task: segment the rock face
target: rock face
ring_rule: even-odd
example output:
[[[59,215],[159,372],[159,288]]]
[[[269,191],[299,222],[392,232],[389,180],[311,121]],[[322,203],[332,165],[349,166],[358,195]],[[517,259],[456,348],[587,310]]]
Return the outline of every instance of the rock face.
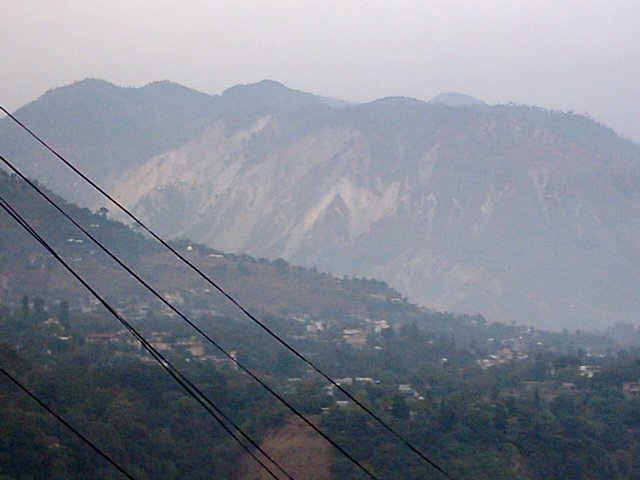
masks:
[[[633,287],[639,278],[633,265],[640,256],[639,150],[586,118],[522,107],[449,108],[405,99],[386,99],[370,104],[334,110],[320,109],[265,115],[240,128],[232,128],[221,118],[186,145],[147,161],[116,191],[119,197],[168,235],[191,237],[223,249],[274,258],[280,256],[301,265],[314,265],[337,274],[363,275],[384,279],[417,302],[439,309],[482,313],[495,320],[526,322],[547,327],[566,325],[583,328],[634,317]]]
[[[210,122],[184,144],[137,163],[115,182],[115,195],[166,235],[189,237],[224,250],[286,260],[338,274],[383,278],[411,299],[436,309],[485,314],[490,320],[513,321],[551,328],[588,328],[625,320],[635,322],[640,300],[636,293],[640,250],[640,148],[586,117],[519,106],[494,106],[469,101],[453,108],[441,102],[426,103],[406,98],[388,98],[355,107],[289,90],[273,81],[235,88],[218,97],[224,105]]]

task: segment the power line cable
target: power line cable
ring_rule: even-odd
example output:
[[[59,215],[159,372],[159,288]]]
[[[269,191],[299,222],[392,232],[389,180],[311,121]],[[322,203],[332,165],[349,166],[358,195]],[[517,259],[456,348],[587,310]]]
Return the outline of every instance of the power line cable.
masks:
[[[218,415],[228,422],[253,446],[275,465],[291,480],[294,480],[291,476],[239,427],[229,418],[203,393],[178,370],[161,354],[133,327],[112,307],[104,301],[86,281],[80,277],[14,209],[0,195],[0,206],[8,213],[31,235],[42,245],[80,281],[105,307],[114,316],[125,326],[160,365],[199,403],[214,417],[227,433],[233,437],[273,478],[278,479],[268,467],[256,457],[254,453],[244,445],[222,420]]]
[[[162,367],[194,398],[218,421],[225,431],[229,434],[264,468],[270,473],[273,478],[277,478],[236,436],[221,420],[218,415],[227,421],[246,439],[291,480],[294,479],[276,462],[254,441],[247,435],[230,419],[221,411],[215,405],[206,395],[191,382],[162,355],[133,327],[116,312],[114,308],[104,302],[91,287],[70,268],[56,253],[18,213],[0,196],[0,205],[8,213],[37,240],[80,281],[88,288],[91,292],[137,339],[141,344]]]
[[[0,195],[0,206],[53,256],[114,316],[126,329],[130,331],[141,344],[151,355],[174,379],[179,384],[205,409],[240,446],[276,480],[280,480],[267,465],[261,461],[249,447],[241,441],[231,428],[224,423],[223,419],[233,426],[240,434],[244,438],[284,474],[290,480],[295,480],[280,465],[234,422],[219,409],[209,398],[161,354],[130,324],[107,302],[98,294],[96,290],[61,257],[13,207]]]
[[[0,104],[0,109],[13,121],[22,128],[74,172],[115,205],[127,216],[177,257],[186,265],[233,304],[248,318],[258,325],[269,335],[331,384],[353,402],[406,447],[450,480],[454,480],[441,466],[429,458],[405,437],[399,433],[379,416],[334,380],[320,368],[293,347],[251,313],[232,296],[202,271],[157,234],[119,202],[66,159],[35,133],[2,106]]]
[[[0,365],[0,372],[4,375],[20,389],[24,392],[61,423],[97,453],[107,461],[128,479],[135,480],[135,478],[107,454],[104,452],[87,437],[56,412]]]
[[[370,471],[335,441],[320,429],[294,406],[274,390],[247,367],[235,358],[209,335],[194,323],[181,311],[165,298],[147,282],[138,275],[134,270],[121,260],[93,235],[72,217],[37,185],[27,177],[4,157],[0,154],[0,160],[10,169],[29,185],[61,214],[88,237],[104,252],[131,275],[151,293],[224,355],[241,369],[317,433],[366,474],[371,478],[376,478]]]

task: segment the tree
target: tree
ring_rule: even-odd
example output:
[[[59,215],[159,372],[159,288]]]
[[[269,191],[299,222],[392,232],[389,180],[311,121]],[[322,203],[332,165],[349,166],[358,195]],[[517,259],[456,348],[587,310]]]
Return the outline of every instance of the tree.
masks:
[[[57,317],[59,322],[66,328],[68,328],[70,319],[69,306],[68,302],[61,300],[58,305],[58,312]]]
[[[22,298],[22,318],[25,322],[29,320],[30,314],[30,305],[28,296],[24,295]]]
[[[33,308],[32,321],[36,323],[40,323],[46,320],[45,302],[43,298],[36,297],[33,302]]]
[[[395,417],[401,420],[407,420],[410,416],[410,412],[404,398],[400,395],[396,394],[392,399],[390,407],[390,413]]]

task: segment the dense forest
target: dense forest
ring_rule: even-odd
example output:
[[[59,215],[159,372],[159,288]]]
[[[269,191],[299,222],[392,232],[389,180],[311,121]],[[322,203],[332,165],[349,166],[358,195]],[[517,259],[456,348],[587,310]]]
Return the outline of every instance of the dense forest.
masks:
[[[583,334],[536,332],[524,327],[488,324],[480,317],[449,317],[447,324],[472,334],[452,337],[442,328],[445,315],[425,312],[413,321],[369,333],[363,345],[349,345],[343,332],[356,330],[355,320],[338,316],[318,335],[297,335],[294,327],[288,338],[356,396],[456,478],[493,479],[635,479],[640,458],[640,399],[623,387],[640,380],[640,357],[635,349],[615,351],[611,339]],[[144,353],[106,312],[70,310],[68,302],[25,298],[20,306],[0,309],[1,365],[131,472],[138,479],[202,478],[237,478],[237,461],[244,453],[233,440]],[[234,317],[211,317],[198,320],[216,338],[305,414],[318,418],[320,427],[380,478],[439,478],[435,471],[376,425],[371,419],[246,322]],[[3,480],[41,478],[117,478],[118,473],[3,377],[0,398],[0,476]],[[209,397],[259,441],[291,414],[255,383],[170,316],[153,316],[135,321],[138,328],[168,355]],[[334,451],[333,478],[361,478],[362,474],[349,462]],[[489,367],[481,362],[495,350],[505,354]],[[284,331],[290,320],[273,316],[267,320]]]
[[[640,330],[622,323],[600,334],[575,331],[550,332],[515,324],[491,323],[483,317],[437,312],[411,304],[383,282],[362,278],[339,278],[311,269],[295,267],[282,260],[274,261],[224,253],[186,240],[176,240],[172,245],[223,285],[268,326],[456,478],[491,479],[635,479],[640,462]],[[0,286],[0,365],[139,479],[212,478],[240,480],[238,467],[247,456],[235,441],[142,350],[139,343],[18,227],[4,214],[0,219],[0,254],[3,264]],[[139,233],[109,219],[108,211],[91,212],[55,199],[162,293],[219,345],[314,422],[379,478],[438,478],[437,472],[387,433],[340,393],[205,285],[195,282],[173,259]],[[293,415],[223,354],[127,277],[87,238],[65,223],[18,179],[0,172],[0,191],[115,308],[258,443]],[[120,475],[5,377],[0,375],[0,480],[116,478]],[[330,474],[336,479],[360,478],[363,474],[335,450]]]

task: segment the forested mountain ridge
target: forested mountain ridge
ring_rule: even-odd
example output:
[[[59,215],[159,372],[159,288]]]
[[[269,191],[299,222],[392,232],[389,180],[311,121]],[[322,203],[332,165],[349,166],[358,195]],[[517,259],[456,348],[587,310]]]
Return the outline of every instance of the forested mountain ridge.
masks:
[[[319,107],[295,112],[266,115],[240,128],[231,127],[221,118],[183,147],[150,159],[116,189],[117,196],[167,234],[191,237],[223,249],[271,258],[280,257],[339,275],[354,274],[384,279],[412,300],[435,309],[482,313],[495,320],[547,326],[565,325],[577,328],[601,327],[619,320],[634,321],[638,306],[625,287],[637,282],[640,236],[640,191],[640,149],[585,117],[518,106],[480,106],[451,108],[403,98],[389,98],[368,104],[333,110]]]
[[[168,81],[158,81],[139,88],[122,88],[100,79],[86,79],[70,85],[54,89],[16,111],[16,116],[60,151],[69,156],[78,167],[103,186],[110,189],[143,162],[156,155],[177,147],[188,141],[213,121],[224,115],[234,118],[267,111],[294,110],[317,104],[344,106],[345,102],[289,89],[275,81],[265,81],[251,85],[240,85],[228,89],[221,95],[208,95]],[[3,154],[17,162],[30,176],[39,179],[71,201],[94,207],[102,200],[87,187],[61,170],[42,147],[6,117],[0,120],[0,145]]]
[[[52,90],[14,113],[33,130],[52,142],[53,146],[68,154],[80,168],[97,181],[110,188],[122,179],[120,175],[154,155],[183,144],[211,121],[218,103],[215,98],[169,82],[157,82],[140,89],[122,88],[101,80],[87,79],[68,86]],[[52,161],[49,153],[6,117],[0,120],[0,144],[3,154],[16,163],[34,178],[47,181],[48,185],[72,201],[91,206],[97,198],[89,188],[69,176]]]
[[[493,320],[550,327],[593,328],[636,319],[637,301],[629,286],[637,283],[640,260],[640,201],[640,148],[586,116],[515,105],[490,106],[457,94],[438,97],[431,103],[396,96],[357,106],[293,90],[270,80],[231,88],[219,96],[209,96],[164,82],[139,89],[122,89],[91,80],[54,91],[16,113],[33,123],[65,153],[162,233],[171,237],[186,237],[222,250],[272,259],[279,258],[339,275],[381,278],[413,301],[438,310],[480,313]],[[73,199],[84,197],[81,184],[50,159],[46,167],[30,149],[20,150],[23,140],[13,134],[6,118],[0,126],[0,147],[31,174]],[[58,96],[66,100],[67,121],[54,123],[55,116],[36,114]],[[118,97],[116,113],[101,109],[105,90]],[[88,139],[70,134],[87,116]],[[91,119],[101,110],[104,133]],[[106,140],[112,150],[104,149],[90,138]],[[101,205],[91,196],[91,208]],[[107,150],[122,156],[105,156]],[[126,135],[117,132],[131,126]],[[147,104],[133,98],[151,99]]]

